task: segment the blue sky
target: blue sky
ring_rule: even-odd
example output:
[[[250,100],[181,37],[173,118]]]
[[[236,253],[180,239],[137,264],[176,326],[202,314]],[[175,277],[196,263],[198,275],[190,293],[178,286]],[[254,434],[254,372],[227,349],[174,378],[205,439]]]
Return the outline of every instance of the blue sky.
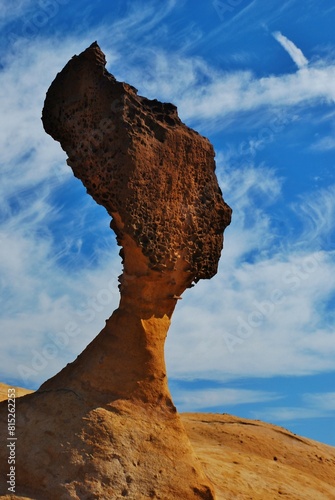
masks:
[[[107,57],[109,70],[118,79],[134,85],[141,95],[177,104],[181,119],[210,139],[216,150],[217,174],[225,199],[234,210],[232,223],[225,233],[225,244],[218,275],[186,292],[176,309],[166,345],[166,356],[171,391],[179,410],[225,412],[275,423],[306,436],[335,445],[335,330],[334,323],[335,287],[335,180],[334,175],[335,143],[335,7],[331,0],[288,1],[236,0],[209,1],[171,0],[157,1],[20,0],[0,6],[0,29],[1,188],[0,237],[1,333],[0,381],[35,388],[75,358],[103,327],[105,320],[118,305],[117,277],[121,272],[120,258],[105,210],[95,204],[67,166],[65,153],[43,130],[40,117],[47,88],[68,60],[97,40]]]

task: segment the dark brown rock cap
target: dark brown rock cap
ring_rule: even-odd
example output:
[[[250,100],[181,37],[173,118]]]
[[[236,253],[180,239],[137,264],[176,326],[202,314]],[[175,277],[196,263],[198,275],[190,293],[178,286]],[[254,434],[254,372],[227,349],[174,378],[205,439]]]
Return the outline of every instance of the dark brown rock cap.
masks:
[[[210,142],[181,122],[175,106],[139,96],[136,89],[130,85],[118,81],[105,68],[106,58],[96,42],[78,56],[74,56],[57,76],[47,92],[42,118],[45,131],[59,142],[68,155],[68,163],[96,202],[104,206],[113,219],[111,226],[117,234],[118,243],[124,246],[124,240],[130,238],[141,251],[151,269],[158,271],[172,271],[177,265],[189,274],[189,283],[215,275],[223,244],[223,232],[231,219],[231,208],[224,202],[215,173],[214,151]]]

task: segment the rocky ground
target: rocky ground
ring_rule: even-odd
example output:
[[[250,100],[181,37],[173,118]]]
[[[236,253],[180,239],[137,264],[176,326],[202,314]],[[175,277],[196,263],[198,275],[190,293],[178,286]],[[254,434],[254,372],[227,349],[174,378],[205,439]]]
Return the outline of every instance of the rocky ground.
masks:
[[[298,500],[328,500],[335,499],[335,448],[294,434],[284,428],[258,421],[244,419],[226,414],[190,414],[182,414],[182,419],[188,435],[196,452],[208,476],[214,484],[218,500],[268,500],[277,499]]]
[[[214,485],[218,500],[270,500],[275,499],[300,500],[335,500],[335,448],[294,434],[283,428],[259,421],[248,420],[226,414],[182,413],[182,420],[195,451],[206,473]],[[6,399],[8,386],[0,383],[0,400]],[[17,397],[32,391],[18,388],[16,392]],[[12,499],[24,497],[0,496],[1,499]]]

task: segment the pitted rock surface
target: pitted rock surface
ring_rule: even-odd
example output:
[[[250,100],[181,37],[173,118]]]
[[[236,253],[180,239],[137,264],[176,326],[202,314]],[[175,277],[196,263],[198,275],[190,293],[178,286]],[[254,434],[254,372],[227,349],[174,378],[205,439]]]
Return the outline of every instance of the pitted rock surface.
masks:
[[[131,237],[149,260],[150,267],[155,270],[171,269],[180,258],[185,262],[185,268],[189,273],[189,283],[204,278],[210,278],[216,273],[223,242],[223,231],[230,221],[231,210],[224,202],[215,174],[214,150],[209,141],[182,123],[174,105],[147,99],[138,95],[135,88],[125,83],[118,82],[105,68],[106,60],[98,45],[94,44],[81,54],[72,58],[50,87],[46,97],[43,119],[45,129],[55,140],[59,141],[69,157],[68,163],[77,177],[82,180],[88,192],[99,204],[103,205],[114,219],[112,226],[121,245],[125,233]]]

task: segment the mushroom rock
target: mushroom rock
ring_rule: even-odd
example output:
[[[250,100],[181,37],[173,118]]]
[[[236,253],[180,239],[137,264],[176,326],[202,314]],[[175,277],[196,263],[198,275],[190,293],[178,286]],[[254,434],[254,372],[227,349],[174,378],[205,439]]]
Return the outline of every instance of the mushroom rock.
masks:
[[[123,272],[119,279],[120,303],[100,333],[75,361],[41,386],[36,392],[17,399],[16,437],[18,442],[16,491],[21,495],[46,500],[73,498],[132,499],[214,499],[215,494],[195,455],[169,393],[164,357],[164,344],[173,311],[182,293],[200,279],[209,279],[216,273],[223,244],[223,231],[230,222],[231,210],[223,200],[215,173],[214,151],[209,141],[182,123],[175,106],[139,96],[135,87],[117,81],[105,68],[107,60],[95,42],[79,56],[74,56],[57,76],[47,92],[42,117],[44,128],[62,147],[68,155],[68,164],[96,202],[104,206],[112,218],[111,226],[116,234],[123,263]],[[0,451],[1,470],[7,470],[3,447]],[[1,482],[1,493],[5,493],[5,484]],[[1,415],[8,410],[2,404]]]

